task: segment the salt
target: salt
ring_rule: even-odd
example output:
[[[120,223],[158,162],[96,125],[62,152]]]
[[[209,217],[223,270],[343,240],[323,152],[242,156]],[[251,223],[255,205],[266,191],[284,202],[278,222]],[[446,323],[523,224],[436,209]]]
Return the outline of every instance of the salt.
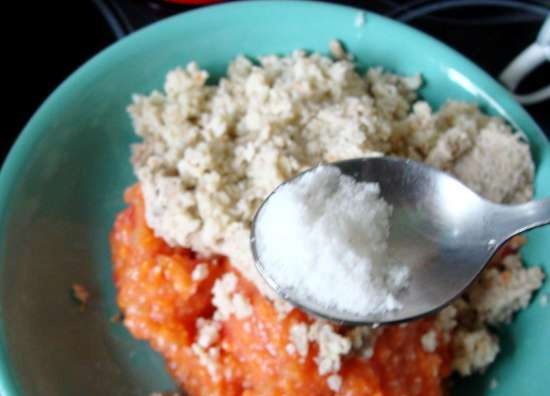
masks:
[[[311,300],[329,309],[356,314],[382,313],[402,308],[397,295],[406,286],[409,273],[407,267],[394,262],[388,258],[387,243],[389,235],[392,208],[380,195],[380,186],[376,183],[357,182],[350,176],[344,175],[335,166],[319,166],[294,180],[282,186],[265,203],[257,218],[255,227],[256,251],[267,275],[301,302]]]

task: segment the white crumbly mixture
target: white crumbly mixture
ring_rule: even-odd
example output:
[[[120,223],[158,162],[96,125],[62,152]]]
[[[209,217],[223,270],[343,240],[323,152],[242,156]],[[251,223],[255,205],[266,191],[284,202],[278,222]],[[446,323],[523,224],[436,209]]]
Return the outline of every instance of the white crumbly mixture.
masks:
[[[252,308],[248,299],[236,290],[238,280],[236,275],[232,273],[227,273],[215,282],[212,290],[213,296],[212,303],[217,309],[215,314],[215,318],[221,320],[227,319],[230,315],[234,315],[238,319],[244,319],[252,313]]]
[[[421,337],[421,343],[423,348],[428,352],[434,352],[437,348],[438,344],[437,339],[437,334],[434,330],[430,330]]]
[[[343,54],[342,46],[334,43],[330,46],[338,59],[297,51],[286,57],[268,56],[260,58],[257,66],[244,57],[237,57],[217,85],[206,85],[208,74],[193,63],[168,73],[163,92],[156,91],[148,96],[136,95],[129,109],[137,134],[143,139],[133,149],[133,165],[144,195],[147,223],[169,244],[189,247],[204,255],[221,254],[229,257],[233,265],[275,303],[283,317],[291,308],[277,299],[255,270],[249,244],[250,225],[255,211],[266,196],[283,181],[316,164],[363,156],[392,154],[423,161],[450,172],[483,196],[495,202],[514,203],[531,199],[534,167],[527,144],[501,118],[485,116],[474,104],[448,102],[435,112],[428,103],[417,99],[416,91],[422,83],[419,76],[401,77],[378,68],[371,68],[365,74],[356,72],[350,56]],[[446,341],[453,331],[454,368],[463,375],[485,368],[498,354],[498,341],[486,325],[509,321],[513,313],[527,305],[533,291],[542,285],[543,273],[538,267],[525,268],[518,257],[487,269],[464,296],[438,314],[438,323]],[[315,358],[321,373],[329,375],[328,384],[335,390],[339,385],[337,374],[341,358],[351,353],[360,353],[369,358],[377,329],[339,334],[328,324],[318,321],[297,331],[287,350],[304,355],[309,349],[303,343],[303,335],[307,333],[307,342],[319,343],[319,354]],[[231,314],[244,319],[251,313],[251,305],[244,296],[235,291],[236,279],[227,274],[214,286],[215,319],[222,320]],[[215,346],[200,347],[200,337],[193,347],[200,359],[214,374],[220,349]],[[434,347],[432,336],[428,334],[422,343],[429,351]]]
[[[198,334],[196,343],[202,348],[207,349],[218,341],[219,337],[219,333],[221,328],[219,321],[212,320],[204,318],[199,318],[197,321],[197,330]]]
[[[339,391],[342,383],[342,377],[339,375],[334,374],[327,377],[327,382],[329,389],[335,392]]]
[[[373,348],[376,337],[378,330],[372,326],[355,326],[348,330],[344,335],[351,341],[352,351],[359,356],[368,359],[373,356],[374,350]]]
[[[204,263],[199,263],[197,265],[192,272],[191,276],[193,281],[199,281],[203,280],[207,277],[209,272],[208,265]]]
[[[481,321],[491,324],[505,323],[510,321],[514,312],[520,309],[527,307],[530,299],[530,293],[526,293],[525,290],[536,290],[542,285],[542,273],[539,267],[524,268],[519,255],[508,255],[502,262],[502,268],[494,267],[485,270],[476,284],[474,284],[466,294],[470,304],[474,307]],[[502,276],[504,270],[506,275]]]
[[[329,43],[329,48],[332,56],[336,59],[343,59],[347,57],[348,55],[345,51],[342,45],[339,41],[335,40],[331,40]]]
[[[194,354],[198,357],[200,364],[204,366],[212,377],[212,378],[216,380],[220,379],[219,366],[220,347],[216,345],[219,338],[219,334],[221,327],[221,325],[219,321],[202,318],[199,318],[196,323],[197,329],[197,340],[191,347]]]
[[[301,358],[305,358],[307,356],[309,347],[308,334],[308,327],[304,322],[299,324],[294,324],[290,329],[290,339],[291,343],[288,345],[292,347],[291,350],[295,351]]]
[[[191,347],[192,352],[196,355],[200,364],[206,368],[209,374],[214,381],[218,381],[220,378],[220,364],[219,360],[220,354],[220,347],[212,347],[207,349],[201,348],[198,344],[194,343]]]
[[[348,338],[335,332],[331,325],[320,320],[316,320],[313,324],[309,326],[308,335],[308,340],[317,343],[319,347],[318,355],[314,358],[317,364],[319,374],[322,375],[329,373],[337,373],[341,366],[341,357],[347,355],[351,350],[351,340]]]

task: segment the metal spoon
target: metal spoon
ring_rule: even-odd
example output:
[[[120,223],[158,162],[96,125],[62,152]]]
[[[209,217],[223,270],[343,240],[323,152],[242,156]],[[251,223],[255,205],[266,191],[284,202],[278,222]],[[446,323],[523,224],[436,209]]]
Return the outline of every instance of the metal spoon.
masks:
[[[346,324],[366,324],[402,322],[420,317],[442,308],[463,292],[476,278],[500,246],[513,236],[530,229],[550,223],[550,198],[517,205],[500,205],[485,200],[449,174],[415,161],[390,157],[374,157],[343,161],[330,164],[339,168],[342,173],[353,177],[359,181],[379,183],[382,197],[393,206],[388,247],[392,257],[409,266],[411,275],[409,286],[398,296],[403,308],[380,314],[364,314],[358,315],[330,310],[312,301],[300,301],[283,285],[276,284],[265,269],[257,254],[255,224],[258,214],[265,206],[260,207],[252,225],[251,245],[257,268],[270,286],[283,298],[297,306],[317,316]],[[267,199],[277,193],[277,188]],[[295,177],[301,177],[305,172]]]

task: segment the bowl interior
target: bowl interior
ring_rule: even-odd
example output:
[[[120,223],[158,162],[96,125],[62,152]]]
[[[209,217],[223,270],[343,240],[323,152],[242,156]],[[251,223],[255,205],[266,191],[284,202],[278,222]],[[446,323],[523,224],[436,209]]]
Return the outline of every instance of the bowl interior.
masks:
[[[285,54],[299,48],[327,53],[329,39],[340,38],[362,66],[379,65],[403,74],[422,73],[426,80],[422,95],[435,107],[449,98],[478,102],[487,112],[501,115],[526,132],[537,164],[537,197],[550,196],[550,148],[548,142],[531,119],[506,91],[473,64],[440,43],[410,28],[371,13],[366,13],[364,26],[354,25],[358,10],[328,4],[305,2],[250,2],[216,6],[174,17],[139,32],[109,48],[84,65],[56,90],[32,118],[3,166],[0,181],[0,392],[3,396],[117,395],[145,395],[149,392],[176,388],[166,373],[162,360],[143,342],[132,339],[122,325],[111,323],[109,318],[117,312],[112,281],[108,236],[116,213],[123,208],[122,193],[134,180],[129,162],[129,144],[135,140],[125,109],[133,93],[146,92],[162,86],[164,76],[170,68],[195,60],[215,78],[223,75],[228,62],[237,55]],[[500,383],[493,395],[541,394],[550,383],[548,373],[544,372],[550,352],[547,330],[550,326],[550,309],[536,302],[512,324],[500,330],[503,351],[497,363],[483,376],[475,376],[457,384],[454,394],[482,395],[487,392],[489,381],[494,378]],[[524,256],[529,264],[541,264],[550,270],[550,227],[531,232]],[[69,290],[73,283],[82,283],[92,292],[92,304],[82,313],[70,299]],[[550,291],[547,281],[544,292]]]

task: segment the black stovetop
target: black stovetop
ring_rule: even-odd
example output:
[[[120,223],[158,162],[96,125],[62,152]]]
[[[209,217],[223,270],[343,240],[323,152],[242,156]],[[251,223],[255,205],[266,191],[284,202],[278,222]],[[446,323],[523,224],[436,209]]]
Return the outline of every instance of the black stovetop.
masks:
[[[171,15],[191,9],[196,6],[170,4],[161,0],[80,0],[76,2],[10,2],[7,14],[17,23],[9,25],[11,30],[4,37],[12,37],[7,44],[8,57],[7,92],[15,96],[9,118],[0,143],[0,159],[3,157],[24,124],[49,93],[77,67],[107,45],[141,27]],[[409,24],[445,42],[473,60],[496,78],[513,58],[534,41],[545,17],[549,14],[548,1],[490,0],[450,0],[446,1],[414,0],[397,1],[389,0],[342,1],[340,2],[382,14]],[[518,92],[529,92],[550,84],[550,63],[546,62],[527,78],[519,87]],[[550,137],[550,100],[525,107]],[[15,32],[12,26],[19,26]]]

